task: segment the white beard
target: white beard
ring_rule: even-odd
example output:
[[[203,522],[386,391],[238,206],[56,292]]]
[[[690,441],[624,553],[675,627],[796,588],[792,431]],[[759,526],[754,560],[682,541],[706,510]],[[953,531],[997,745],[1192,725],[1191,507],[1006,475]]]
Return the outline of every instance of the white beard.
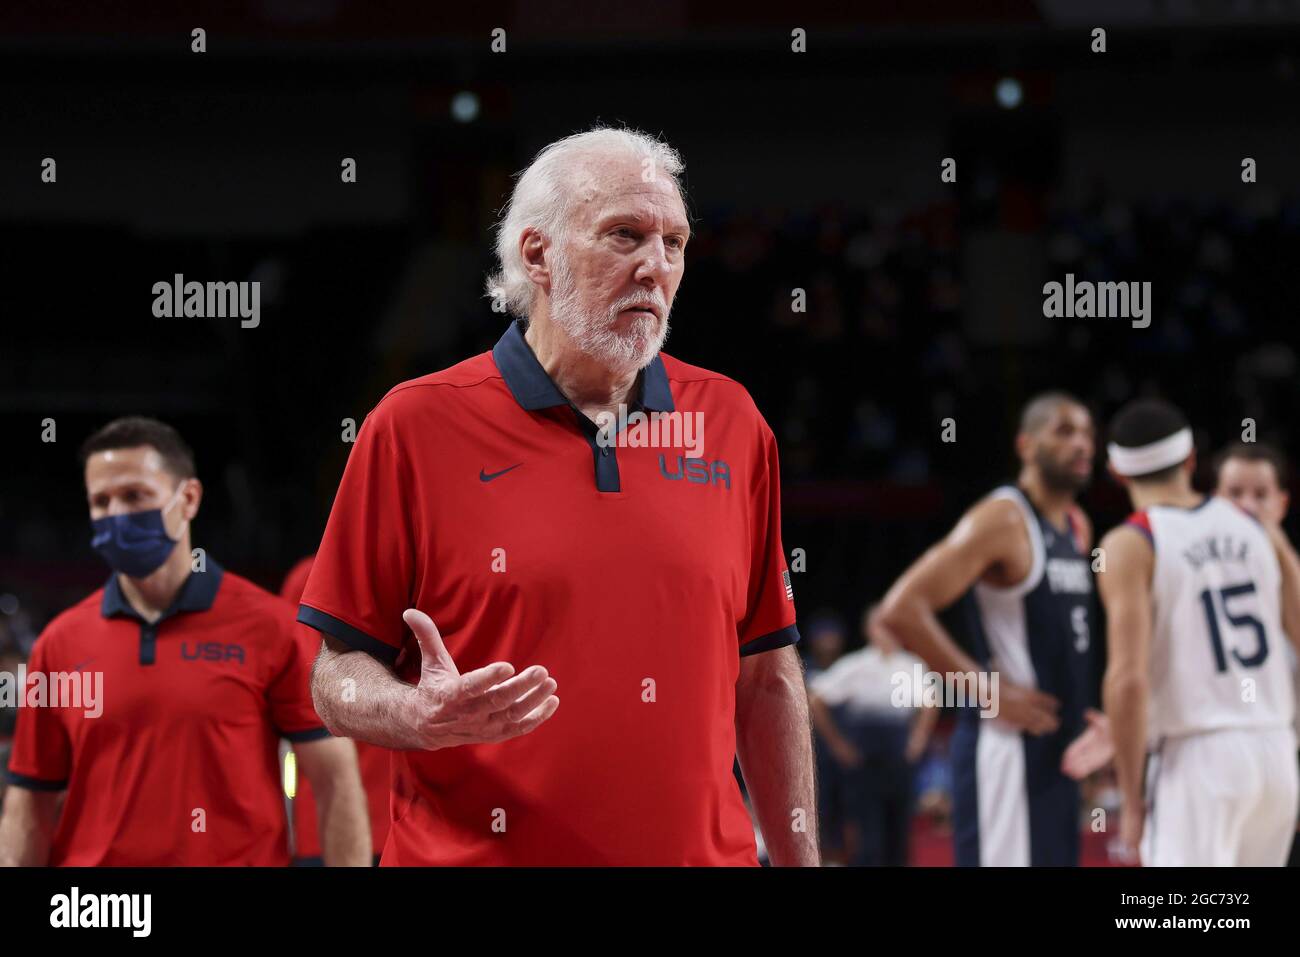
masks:
[[[644,293],[631,294],[617,301],[603,314],[588,313],[581,307],[577,288],[564,256],[558,256],[554,269],[550,314],[552,320],[575,344],[581,352],[614,371],[624,372],[637,371],[647,366],[659,352],[669,332],[668,307],[657,289],[651,296]],[[654,301],[664,319],[656,333],[656,319],[639,317],[630,322],[625,330],[620,332],[615,327],[623,310],[645,303],[649,299]]]

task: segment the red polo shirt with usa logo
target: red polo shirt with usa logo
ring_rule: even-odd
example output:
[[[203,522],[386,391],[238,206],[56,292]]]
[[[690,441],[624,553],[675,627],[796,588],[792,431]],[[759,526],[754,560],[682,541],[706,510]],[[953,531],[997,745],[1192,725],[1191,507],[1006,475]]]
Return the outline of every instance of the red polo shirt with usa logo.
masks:
[[[386,839],[389,823],[389,751],[363,742],[354,742],[363,786],[367,796],[374,858],[378,862]],[[292,808],[295,864],[323,865],[323,852],[320,841],[317,805],[310,780],[298,769]],[[307,557],[295,564],[281,585],[279,595],[295,609],[301,596],[313,562],[312,557]],[[320,635],[311,629],[299,626],[308,656],[314,660],[321,646]]]
[[[299,742],[329,736],[311,705],[309,682],[311,658],[297,634],[292,606],[208,559],[205,571],[190,573],[170,608],[154,623],[145,622],[128,603],[114,574],[104,587],[55,618],[36,640],[27,673],[101,674],[99,707],[44,707],[20,709],[8,774],[10,785],[45,791],[68,791],[52,843],[50,864],[77,866],[286,866],[291,859],[278,753],[280,736]]]
[[[723,376],[662,355],[642,370],[633,411],[703,413],[703,450],[629,445],[609,445],[548,377],[515,323],[491,351],[391,390],[365,420],[349,459],[300,607],[299,620],[389,664],[407,681],[418,680],[420,651],[400,616],[410,606],[430,614],[461,673],[498,661],[545,666],[558,683],[559,711],[532,733],[503,743],[393,753],[393,819],[382,861],[386,865],[756,865],[754,833],[734,776],[736,684],[741,657],[796,643],[795,609],[781,541],[779,473],[775,438],[743,387]]]

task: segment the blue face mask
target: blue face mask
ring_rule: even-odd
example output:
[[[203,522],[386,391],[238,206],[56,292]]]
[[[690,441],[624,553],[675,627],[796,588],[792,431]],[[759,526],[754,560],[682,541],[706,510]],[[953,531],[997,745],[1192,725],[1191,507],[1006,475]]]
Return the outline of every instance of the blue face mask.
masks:
[[[179,499],[180,487],[169,503],[161,509],[154,509],[109,516],[92,521],[92,547],[113,570],[132,578],[144,578],[156,571],[168,558],[179,541],[169,538],[162,515]]]

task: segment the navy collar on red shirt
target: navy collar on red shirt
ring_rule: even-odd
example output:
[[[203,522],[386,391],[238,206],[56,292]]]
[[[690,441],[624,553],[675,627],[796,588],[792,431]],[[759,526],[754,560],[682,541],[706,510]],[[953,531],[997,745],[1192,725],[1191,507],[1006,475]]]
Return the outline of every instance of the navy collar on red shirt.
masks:
[[[555,384],[537,359],[524,337],[524,324],[520,321],[514,321],[493,348],[493,358],[513,396],[523,409],[531,411],[571,404]],[[660,356],[656,356],[641,373],[638,407],[654,411],[674,411],[674,404],[668,377]]]
[[[155,625],[177,613],[188,611],[205,611],[211,608],[219,590],[224,571],[215,561],[207,559],[205,572],[192,571],[181,587],[171,605],[154,624]],[[120,615],[144,621],[131,605],[122,591],[117,574],[113,572],[106,583],[101,604],[101,615],[106,618]]]

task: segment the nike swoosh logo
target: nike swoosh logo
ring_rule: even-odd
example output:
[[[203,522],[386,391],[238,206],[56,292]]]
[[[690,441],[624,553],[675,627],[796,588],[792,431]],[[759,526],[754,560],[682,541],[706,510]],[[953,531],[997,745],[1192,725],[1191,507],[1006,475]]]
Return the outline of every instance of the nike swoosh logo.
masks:
[[[482,468],[480,471],[480,481],[485,482],[489,482],[517,468],[524,463],[519,463],[515,465],[495,473],[486,473]]]

